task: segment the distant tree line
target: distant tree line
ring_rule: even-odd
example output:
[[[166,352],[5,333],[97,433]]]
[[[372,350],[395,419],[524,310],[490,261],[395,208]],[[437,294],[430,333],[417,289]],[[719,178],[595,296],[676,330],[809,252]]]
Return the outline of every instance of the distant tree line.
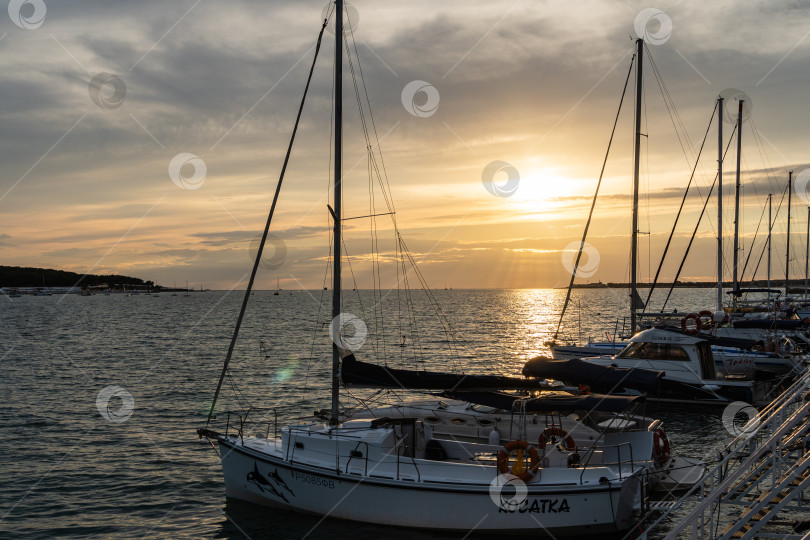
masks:
[[[60,270],[24,267],[0,266],[0,287],[65,287],[78,286],[83,288],[107,284],[111,287],[124,285],[129,286],[146,286],[150,282],[145,282],[141,279],[133,277],[118,275],[86,275]]]

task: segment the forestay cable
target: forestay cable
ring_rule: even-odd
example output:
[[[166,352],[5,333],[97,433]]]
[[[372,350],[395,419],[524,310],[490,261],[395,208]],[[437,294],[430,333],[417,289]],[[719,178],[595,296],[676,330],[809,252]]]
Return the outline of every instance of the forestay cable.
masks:
[[[610,150],[612,144],[630,77],[636,57],[635,53],[631,60],[630,67],[628,71],[616,116],[599,177],[595,193],[593,197],[588,217],[572,272],[564,303],[553,338],[556,340],[569,302],[576,274],[581,258],[588,232],[598,195]]]
[[[228,370],[229,365],[238,336],[243,318],[252,289],[263,252],[264,247],[276,206],[298,128],[313,74],[324,31],[329,19],[325,18],[317,40],[312,64],[309,73],[301,102],[299,107],[294,126],[280,174],[266,223],[245,293],[221,374],[208,415],[206,427],[214,416],[214,411],[223,382]]]
[[[644,312],[646,310],[656,286],[661,271],[677,226],[697,169],[701,155],[711,127],[714,117],[717,112],[717,103],[715,102],[713,112],[711,117],[697,156],[695,162],[689,181],[687,185],[678,211],[675,218],[674,223],[660,260],[654,279],[652,283],[646,300],[644,304]]]
[[[663,303],[660,311],[664,313],[667,304],[678,280],[687,258],[694,240],[698,231],[701,221],[711,197],[713,191],[718,179],[719,174],[716,174],[712,185],[710,189],[692,234],[689,241],[678,269],[667,294],[666,298]],[[736,131],[736,125],[729,138],[729,141],[723,154],[724,158],[730,147]],[[718,122],[722,122],[722,115],[718,114]]]

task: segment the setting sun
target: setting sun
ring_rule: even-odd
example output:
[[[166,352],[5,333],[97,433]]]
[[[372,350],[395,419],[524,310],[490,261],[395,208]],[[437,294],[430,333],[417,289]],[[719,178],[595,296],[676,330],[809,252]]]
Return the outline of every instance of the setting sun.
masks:
[[[520,185],[512,198],[513,202],[518,209],[528,212],[534,211],[539,212],[546,212],[563,207],[566,203],[564,198],[581,194],[576,192],[575,184],[569,179],[561,175],[559,168],[555,167],[529,169],[521,178]]]

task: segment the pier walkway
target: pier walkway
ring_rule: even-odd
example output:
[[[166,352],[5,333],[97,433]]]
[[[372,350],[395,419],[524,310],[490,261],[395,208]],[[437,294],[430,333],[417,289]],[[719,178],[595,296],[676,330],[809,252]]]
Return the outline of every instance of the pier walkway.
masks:
[[[808,371],[743,427],[726,426],[731,432],[740,434],[718,454],[716,466],[708,472],[703,482],[698,484],[661,514],[636,538],[663,537],[667,540],[678,538],[722,539],[743,538],[810,538],[810,522],[807,530],[794,530],[793,522],[810,518],[810,506],[803,492],[810,487],[810,371]],[[792,510],[791,514],[777,515],[784,510]],[[732,422],[724,417],[724,424]]]

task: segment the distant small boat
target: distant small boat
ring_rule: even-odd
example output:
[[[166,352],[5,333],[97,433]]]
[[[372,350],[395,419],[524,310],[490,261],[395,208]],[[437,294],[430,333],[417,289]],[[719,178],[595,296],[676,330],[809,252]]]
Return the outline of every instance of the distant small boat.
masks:
[[[274,291],[274,295],[280,295],[280,285],[279,287],[280,281],[278,277],[277,279],[277,288],[275,292]]]

